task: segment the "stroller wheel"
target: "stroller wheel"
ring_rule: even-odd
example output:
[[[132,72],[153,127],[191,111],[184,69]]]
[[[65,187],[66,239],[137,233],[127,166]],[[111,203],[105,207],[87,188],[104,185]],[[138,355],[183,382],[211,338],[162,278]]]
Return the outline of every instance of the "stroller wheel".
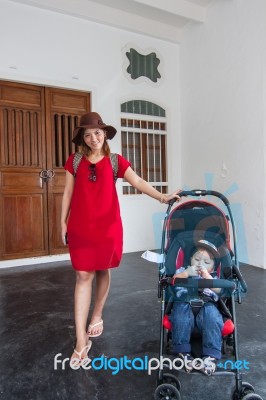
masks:
[[[154,393],[154,399],[157,400],[181,400],[181,397],[178,389],[174,386],[171,384],[165,383],[160,385],[156,388],[156,389]]]
[[[248,394],[241,398],[243,399],[240,400],[263,400],[261,396],[254,393],[250,393]]]
[[[164,373],[161,381],[160,384],[166,383],[175,386],[179,392],[181,388],[181,384],[180,382],[176,376],[169,373]]]
[[[234,390],[232,396],[232,400],[237,400],[241,399],[241,400],[246,396],[250,394],[254,394],[255,390],[253,386],[247,382],[242,382],[241,389],[241,393],[237,392],[236,387]],[[252,398],[248,399],[251,400],[252,400]]]

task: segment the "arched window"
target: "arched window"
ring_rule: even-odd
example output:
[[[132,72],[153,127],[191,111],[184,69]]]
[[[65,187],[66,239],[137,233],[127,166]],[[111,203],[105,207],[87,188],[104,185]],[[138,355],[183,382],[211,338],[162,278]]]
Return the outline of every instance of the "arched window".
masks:
[[[121,127],[122,149],[122,155],[130,161],[135,172],[162,193],[167,193],[167,187],[166,148],[166,115],[165,110],[156,104],[142,100],[133,100],[121,104]],[[138,194],[140,193],[125,181],[123,183],[123,194]]]

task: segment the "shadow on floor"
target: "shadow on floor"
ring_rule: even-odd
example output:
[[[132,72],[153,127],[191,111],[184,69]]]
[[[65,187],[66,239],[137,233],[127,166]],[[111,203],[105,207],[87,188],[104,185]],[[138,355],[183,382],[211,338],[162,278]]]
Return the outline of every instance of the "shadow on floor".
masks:
[[[0,318],[1,322],[0,333],[1,352],[0,373],[0,400],[80,400],[115,400],[120,399],[135,400],[152,400],[156,384],[157,372],[153,371],[150,376],[146,370],[140,370],[145,361],[158,356],[159,349],[160,301],[157,296],[157,288],[158,274],[156,265],[141,259],[141,253],[125,254],[119,268],[112,271],[112,281],[110,293],[104,312],[104,335],[94,339],[90,357],[94,362],[95,369],[74,371],[70,368],[68,361],[64,364],[59,362],[56,370],[54,364],[55,357],[59,352],[58,360],[63,360],[71,355],[75,342],[73,315],[73,296],[75,276],[70,264],[66,262],[0,270]],[[241,305],[236,305],[237,313],[239,348],[240,359],[248,361],[250,370],[243,373],[243,380],[251,383],[262,398],[266,398],[265,374],[266,334],[265,326],[266,318],[265,305],[266,270],[243,265],[242,272],[250,290]],[[234,377],[206,377],[202,375],[191,375],[180,373],[182,400],[231,400],[232,389],[235,385]],[[126,361],[125,356],[130,360],[137,359],[132,371]],[[109,360],[109,368],[104,368],[103,360]],[[116,360],[120,359],[120,372]]]

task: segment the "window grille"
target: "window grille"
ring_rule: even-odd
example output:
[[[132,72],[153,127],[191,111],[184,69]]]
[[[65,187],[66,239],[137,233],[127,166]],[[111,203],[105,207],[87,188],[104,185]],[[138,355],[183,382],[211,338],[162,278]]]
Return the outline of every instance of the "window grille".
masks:
[[[121,127],[122,149],[122,155],[131,162],[132,167],[137,174],[147,181],[161,193],[167,193],[168,189],[166,161],[166,134],[167,136],[166,125],[165,110],[155,104],[141,100],[137,100],[121,104]],[[123,194],[140,194],[140,192],[125,181],[123,181]]]

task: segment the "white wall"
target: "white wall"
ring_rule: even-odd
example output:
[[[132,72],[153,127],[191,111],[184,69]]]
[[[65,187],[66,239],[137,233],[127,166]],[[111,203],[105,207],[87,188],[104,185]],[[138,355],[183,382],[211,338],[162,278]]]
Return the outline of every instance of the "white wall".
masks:
[[[182,137],[182,176],[183,184],[191,188],[198,187],[216,190],[226,194],[232,204],[238,232],[238,248],[240,260],[264,268],[266,264],[265,256],[265,126],[266,115],[265,98],[265,78],[266,4],[265,0],[219,0],[210,5],[207,22],[203,25],[192,25],[183,33],[180,50]]]
[[[0,79],[35,83],[44,85],[88,91],[92,92],[92,110],[99,112],[105,121],[118,127],[120,123],[120,103],[124,101],[139,98],[154,102],[165,108],[167,112],[169,132],[168,151],[170,190],[180,186],[180,176],[179,157],[175,157],[179,150],[179,141],[180,133],[179,129],[180,119],[178,95],[179,91],[179,46],[158,40],[88,21],[3,0],[0,4]],[[154,248],[153,215],[166,209],[161,205],[156,200],[141,196],[136,196],[132,199],[128,197],[123,198],[120,185],[118,183],[125,234],[124,251],[128,252],[146,249]],[[162,58],[161,69],[162,81],[159,87],[155,87],[146,83],[129,82],[122,69],[123,62],[122,49],[129,42],[141,49],[152,49],[158,52]],[[120,132],[111,143],[112,151],[121,152],[120,143]]]

